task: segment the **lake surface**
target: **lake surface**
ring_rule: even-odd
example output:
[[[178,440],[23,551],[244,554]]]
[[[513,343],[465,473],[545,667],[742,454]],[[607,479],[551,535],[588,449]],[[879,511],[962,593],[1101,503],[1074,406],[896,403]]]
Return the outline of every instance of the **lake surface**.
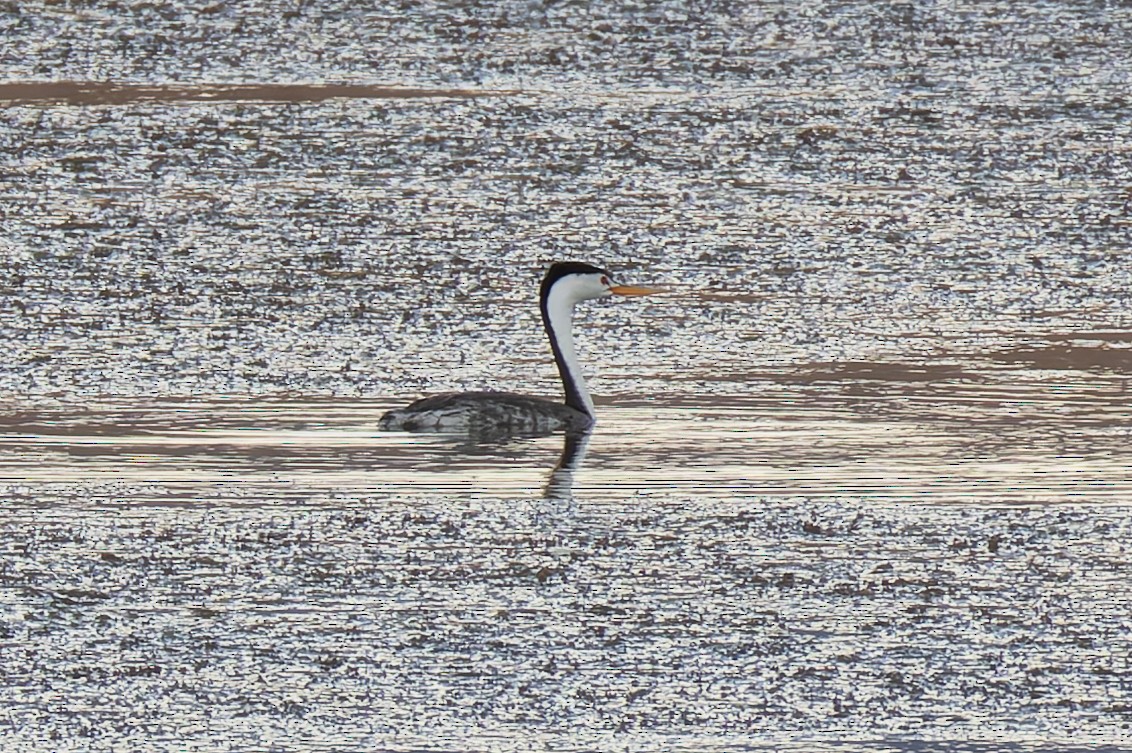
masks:
[[[0,259],[0,500],[0,743],[5,750],[517,751],[522,750],[1132,750],[1132,264],[1132,7],[1100,3],[547,4],[144,3],[0,7]],[[495,388],[553,396],[560,390],[536,312],[538,279],[559,258],[603,264],[623,282],[669,287],[668,295],[580,306],[576,328],[600,422],[580,446],[555,436],[495,442],[376,432],[382,411],[430,392]]]

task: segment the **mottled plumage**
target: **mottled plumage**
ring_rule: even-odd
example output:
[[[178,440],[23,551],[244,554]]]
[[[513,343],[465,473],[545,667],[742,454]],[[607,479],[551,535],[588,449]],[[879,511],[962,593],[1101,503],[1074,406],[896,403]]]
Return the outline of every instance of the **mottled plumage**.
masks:
[[[589,428],[593,422],[593,417],[564,404],[545,399],[503,392],[486,391],[478,392],[437,394],[414,402],[405,408],[392,410],[383,415],[378,425],[379,429],[388,431],[469,433],[483,431],[511,434],[531,433],[540,434],[562,431],[580,431]]]

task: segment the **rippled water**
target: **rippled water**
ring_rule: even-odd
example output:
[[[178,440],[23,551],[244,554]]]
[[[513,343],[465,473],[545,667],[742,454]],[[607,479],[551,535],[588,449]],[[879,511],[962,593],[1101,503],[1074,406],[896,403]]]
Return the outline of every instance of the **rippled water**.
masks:
[[[57,735],[76,749],[104,739],[162,748],[190,738],[205,746],[253,747],[279,735],[279,749],[589,749],[814,747],[834,740],[892,738],[889,745],[854,743],[849,749],[919,750],[916,741],[968,739],[1032,750],[1034,741],[1119,742],[1127,735],[1130,613],[1127,428],[1113,425],[1105,396],[1034,400],[1016,393],[953,395],[951,415],[931,415],[946,399],[834,398],[797,389],[742,403],[641,402],[602,406],[601,423],[573,468],[560,468],[561,436],[473,446],[453,437],[378,434],[372,428],[387,402],[201,400],[190,403],[123,401],[10,415],[0,445],[4,497],[5,675],[9,743],[35,746]]]
[[[5,750],[937,750],[1125,750],[1132,744],[1132,625],[1129,577],[1132,182],[1132,9],[1113,3],[546,4],[199,4],[147,2],[0,6],[0,256],[0,391],[0,739]],[[579,447],[555,436],[491,443],[375,432],[382,411],[431,391],[494,388],[550,395],[558,391],[533,298],[545,264],[567,258],[605,264],[626,282],[669,286],[671,295],[580,309],[579,340],[600,412],[597,430]]]

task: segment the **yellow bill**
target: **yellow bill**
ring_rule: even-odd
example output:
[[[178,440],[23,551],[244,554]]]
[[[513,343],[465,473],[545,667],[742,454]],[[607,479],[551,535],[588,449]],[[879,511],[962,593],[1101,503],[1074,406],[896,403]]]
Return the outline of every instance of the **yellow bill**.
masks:
[[[617,285],[609,288],[610,292],[616,295],[627,296],[642,296],[659,293],[668,292],[664,289],[652,288],[633,286],[621,285]]]

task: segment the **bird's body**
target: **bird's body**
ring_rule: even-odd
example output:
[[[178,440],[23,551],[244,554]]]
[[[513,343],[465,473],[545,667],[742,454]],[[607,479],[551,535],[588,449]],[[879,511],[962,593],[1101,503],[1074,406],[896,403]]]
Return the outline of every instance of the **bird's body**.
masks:
[[[594,421],[594,405],[586,386],[575,351],[572,332],[572,317],[575,304],[581,301],[615,295],[647,295],[657,290],[616,285],[608,272],[591,265],[573,262],[563,262],[552,265],[543,280],[540,291],[540,311],[564,388],[565,402],[561,403],[541,398],[502,392],[476,392],[439,394],[419,400],[402,409],[391,410],[380,418],[379,428],[383,430],[417,432],[443,432],[490,435],[543,434],[557,431],[578,432],[589,430]]]
[[[528,433],[543,434],[559,431],[584,431],[594,424],[592,416],[562,403],[547,399],[505,392],[485,391],[484,392],[444,393],[427,397],[412,403],[405,408],[392,410],[383,415],[379,424],[380,429],[411,432],[494,433],[509,435]]]

